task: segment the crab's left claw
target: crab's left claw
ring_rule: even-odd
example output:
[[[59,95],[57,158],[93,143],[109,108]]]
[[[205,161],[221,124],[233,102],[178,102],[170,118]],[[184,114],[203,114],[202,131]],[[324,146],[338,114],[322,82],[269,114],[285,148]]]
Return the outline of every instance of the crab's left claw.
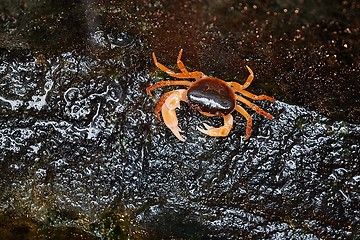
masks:
[[[207,130],[197,127],[197,129],[201,132],[210,136],[217,137],[224,137],[228,135],[232,128],[233,124],[233,118],[231,114],[230,114],[223,116],[224,120],[224,124],[222,127],[216,128],[213,127],[204,123],[203,124],[206,129]]]
[[[166,125],[173,133],[179,140],[184,142],[185,140],[180,134],[181,130],[178,126],[178,121],[175,110],[172,110],[168,109],[166,105],[163,105],[162,110],[162,116]]]
[[[166,125],[173,133],[179,140],[184,142],[185,140],[180,134],[181,130],[178,126],[178,121],[175,110],[180,107],[180,101],[184,99],[183,98],[185,91],[183,90],[175,90],[167,98],[162,106],[162,107],[161,111],[164,122]]]

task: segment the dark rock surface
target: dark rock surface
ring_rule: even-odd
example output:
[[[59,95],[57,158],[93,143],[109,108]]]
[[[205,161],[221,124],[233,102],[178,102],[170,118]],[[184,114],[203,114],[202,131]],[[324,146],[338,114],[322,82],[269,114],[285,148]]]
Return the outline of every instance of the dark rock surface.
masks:
[[[226,0],[206,1],[82,1],[20,1],[0,0],[0,235],[5,239],[274,239],[360,239],[360,145],[360,96],[360,3],[356,1],[327,2],[323,1],[262,1],[242,2]],[[249,109],[254,121],[252,137],[244,143],[245,119],[234,112],[234,128],[227,138],[209,138],[195,129],[203,122],[220,126],[221,119],[204,117],[184,104],[177,113],[186,143],[179,142],[153,112],[156,101],[163,92],[171,89],[156,90],[153,97],[147,96],[145,90],[147,86],[168,77],[152,65],[151,52],[156,52],[159,61],[172,69],[176,69],[176,57],[180,48],[184,48],[183,61],[188,67],[225,80],[244,82],[248,74],[245,65],[254,69],[255,79],[249,88],[251,92],[275,97],[277,102],[252,101],[274,116],[274,120],[269,120]]]

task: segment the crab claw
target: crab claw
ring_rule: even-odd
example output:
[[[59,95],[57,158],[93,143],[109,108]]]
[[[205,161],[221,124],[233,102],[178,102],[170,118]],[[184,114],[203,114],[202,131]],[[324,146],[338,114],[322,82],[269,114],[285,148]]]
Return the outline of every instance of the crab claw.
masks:
[[[182,96],[183,92],[181,91],[174,91],[165,101],[165,102],[162,106],[161,112],[165,124],[173,133],[179,140],[184,142],[186,140],[179,133],[183,131],[178,127],[178,121],[175,110],[180,107],[180,101],[182,100]]]
[[[203,123],[204,126],[207,130],[214,129],[214,127],[209,125],[205,123]]]
[[[223,116],[224,120],[224,126],[217,128],[215,128],[207,124],[203,123],[203,124],[206,129],[206,130],[199,127],[197,127],[198,130],[207,135],[215,137],[224,137],[228,135],[232,128],[233,124],[233,118],[231,114],[230,114]]]
[[[180,134],[181,130],[178,126],[178,120],[177,118],[175,108],[174,110],[170,110],[165,104],[162,107],[162,115],[164,122],[166,125],[173,133],[179,140],[184,142],[185,140]]]

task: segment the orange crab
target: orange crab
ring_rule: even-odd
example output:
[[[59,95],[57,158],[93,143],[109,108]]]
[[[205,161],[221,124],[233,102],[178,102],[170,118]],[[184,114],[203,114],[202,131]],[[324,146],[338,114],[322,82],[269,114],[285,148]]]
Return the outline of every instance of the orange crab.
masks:
[[[154,52],[152,55],[155,65],[160,69],[172,77],[179,79],[195,79],[195,81],[183,80],[171,80],[161,81],[146,88],[147,93],[152,96],[151,91],[159,87],[176,85],[189,87],[186,89],[179,89],[168,92],[162,95],[155,108],[155,113],[160,122],[161,118],[159,112],[161,111],[163,119],[166,125],[180,141],[186,141],[180,134],[181,130],[178,126],[178,121],[175,110],[180,107],[180,101],[187,102],[192,108],[206,116],[221,116],[224,120],[224,125],[217,128],[204,124],[205,129],[197,127],[198,130],[207,135],[215,137],[224,137],[228,135],[233,125],[233,118],[231,113],[235,110],[244,116],[247,120],[246,135],[244,140],[246,140],[251,136],[252,130],[252,119],[248,112],[236,102],[239,101],[245,104],[258,113],[272,120],[273,116],[260,108],[242,96],[255,100],[266,100],[274,102],[274,98],[264,95],[255,95],[245,90],[251,83],[254,77],[253,72],[247,65],[246,67],[250,74],[243,85],[236,82],[226,82],[220,79],[205,75],[204,73],[198,71],[192,72],[188,71],[181,60],[183,50],[181,49],[178,55],[177,64],[182,73],[176,73],[158,62]],[[243,96],[236,94],[239,93]]]

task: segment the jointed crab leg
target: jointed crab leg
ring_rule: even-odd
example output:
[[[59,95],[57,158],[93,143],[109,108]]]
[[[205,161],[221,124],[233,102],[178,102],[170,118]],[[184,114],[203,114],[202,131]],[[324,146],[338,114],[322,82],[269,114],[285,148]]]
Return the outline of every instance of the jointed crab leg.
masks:
[[[224,125],[218,128],[215,128],[211,126],[204,123],[202,124],[205,126],[206,130],[198,127],[196,128],[201,132],[210,136],[217,137],[224,137],[228,135],[232,128],[233,124],[233,118],[231,114],[228,114],[223,116],[224,120]]]
[[[189,86],[193,83],[190,81],[183,80],[177,81],[165,80],[167,81],[161,81],[154,84],[146,88],[146,91],[148,95],[152,96],[151,91],[157,88],[167,86],[176,86],[174,85],[183,86]]]
[[[250,67],[246,66],[246,67],[248,70],[250,74],[249,75],[245,83],[242,85],[236,82],[230,82],[228,83],[238,91],[242,89],[246,89],[251,83],[254,78],[254,76],[253,72]]]
[[[251,68],[246,65],[246,67],[248,70],[250,74],[249,75],[246,81],[242,86],[243,89],[246,89],[251,83],[254,77],[253,70],[252,72]]]
[[[175,90],[171,92],[163,102],[159,102],[157,106],[155,112],[161,107],[162,116],[165,124],[181,142],[186,140],[180,135],[181,130],[178,126],[178,121],[175,110],[180,107],[180,101],[185,101],[186,99],[186,92],[185,88],[180,90]]]
[[[183,50],[184,49],[181,49],[178,55],[177,62],[178,67],[184,75],[189,75],[189,73],[186,68],[182,61],[181,62],[181,58]]]
[[[236,105],[235,108],[236,112],[237,111],[245,117],[247,121],[246,130],[246,135],[244,139],[244,141],[248,139],[251,135],[252,131],[252,119],[248,112],[245,109],[238,105]]]
[[[267,100],[273,102],[275,101],[275,99],[266,95],[256,95],[249,92],[243,89],[241,85],[239,83],[235,82],[229,82],[229,85],[234,88],[235,91],[238,92],[247,97],[254,100]]]
[[[196,71],[194,72],[188,72],[185,67],[181,60],[182,50],[183,49],[181,49],[178,56],[177,61],[178,66],[181,71],[181,73],[176,73],[157,61],[157,59],[154,52],[153,54],[152,52],[153,60],[154,62],[157,67],[168,74],[169,75],[176,78],[197,78],[205,76],[205,74],[201,72]]]
[[[252,103],[246,99],[238,95],[235,95],[236,100],[240,101],[244,103],[255,111],[264,116],[270,119],[274,118],[273,117],[272,115],[266,112],[262,109],[256,105]]]
[[[245,83],[242,85],[236,82],[229,82],[228,84],[236,91],[247,97],[248,97],[254,100],[267,100],[273,102],[275,101],[275,99],[266,95],[258,95],[260,96],[251,93],[245,90],[251,83],[254,77],[253,71],[249,68],[251,67],[246,66],[250,74],[247,79]]]

